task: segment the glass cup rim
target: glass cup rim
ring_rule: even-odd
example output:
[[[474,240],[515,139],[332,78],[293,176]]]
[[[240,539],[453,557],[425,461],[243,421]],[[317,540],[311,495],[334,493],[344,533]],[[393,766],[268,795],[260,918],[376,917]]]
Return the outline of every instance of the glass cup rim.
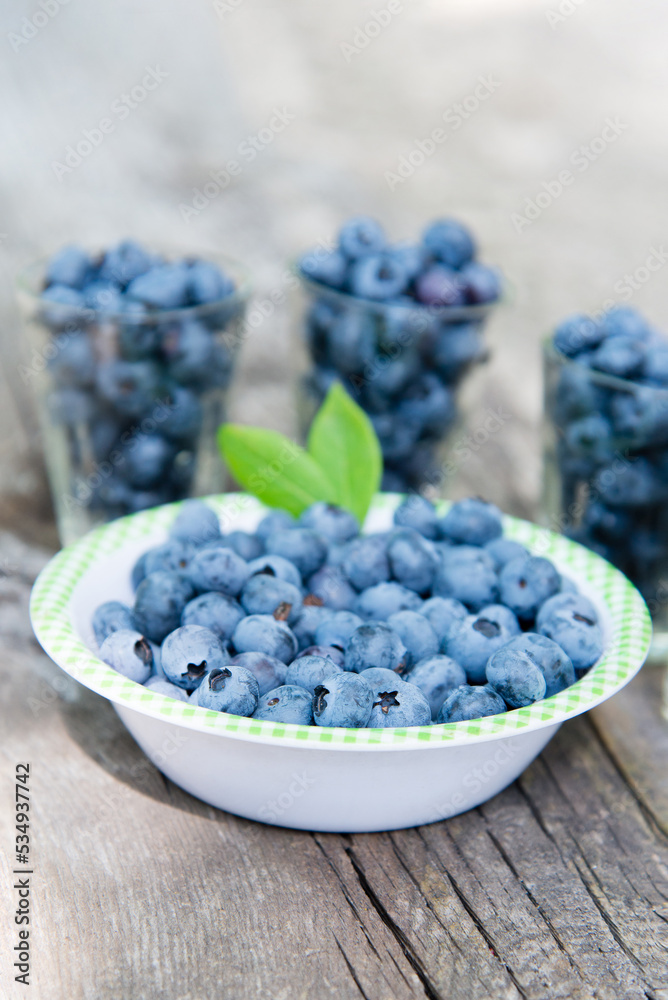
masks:
[[[235,284],[234,292],[212,302],[172,309],[146,311],[146,315],[134,318],[123,312],[102,310],[89,307],[79,307],[47,300],[45,304],[56,316],[59,310],[69,323],[82,319],[87,322],[99,321],[104,323],[129,322],[139,325],[155,324],[171,321],[205,317],[223,307],[240,307],[247,303],[253,290],[253,284],[250,269],[236,259],[222,253],[150,246],[150,244],[141,244],[164,255],[167,263],[174,262],[177,258],[199,260],[218,264],[231,277]],[[39,278],[44,276],[46,268],[53,254],[41,256],[22,268],[15,277],[15,286],[18,293],[37,305],[44,301],[37,288]],[[104,253],[104,249],[84,247],[92,254]]]
[[[594,384],[603,388],[630,393],[642,390],[646,393],[650,392],[662,398],[668,397],[668,387],[663,387],[648,385],[632,379],[628,379],[598,371],[578,362],[576,358],[571,358],[564,354],[555,347],[551,333],[543,339],[543,356],[546,361],[553,361],[559,364],[564,368],[572,368],[585,373],[588,379]]]
[[[291,269],[301,284],[311,295],[324,297],[344,307],[362,309],[383,314],[388,308],[405,310],[407,315],[414,314],[420,316],[427,315],[430,319],[443,320],[450,322],[480,320],[484,319],[497,307],[506,303],[509,290],[507,279],[501,274],[501,293],[498,299],[488,303],[457,306],[432,306],[417,302],[378,301],[355,296],[350,293],[329,287],[304,275],[299,265],[299,258],[291,261]]]

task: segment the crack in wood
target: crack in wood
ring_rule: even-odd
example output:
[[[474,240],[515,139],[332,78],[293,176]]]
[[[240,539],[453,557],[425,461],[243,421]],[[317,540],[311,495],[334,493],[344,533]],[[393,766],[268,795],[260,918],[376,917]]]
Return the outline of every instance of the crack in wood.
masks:
[[[311,833],[311,837],[322,854],[334,875],[339,883],[343,897],[349,906],[359,926],[371,949],[382,964],[382,958],[375,946],[365,926],[361,916],[351,896],[345,883],[333,862],[319,841],[316,834]]]
[[[370,1000],[370,999],[364,990],[358,978],[354,968],[341,944],[335,934],[333,934],[334,939],[353,980],[359,991],[364,998],[364,1000]]]
[[[344,848],[362,889],[381,919],[396,939],[406,958],[418,977],[429,1000],[446,1000],[431,981],[428,974],[421,961],[414,951],[408,939],[402,930],[395,922],[371,886],[358,859],[352,847]]]

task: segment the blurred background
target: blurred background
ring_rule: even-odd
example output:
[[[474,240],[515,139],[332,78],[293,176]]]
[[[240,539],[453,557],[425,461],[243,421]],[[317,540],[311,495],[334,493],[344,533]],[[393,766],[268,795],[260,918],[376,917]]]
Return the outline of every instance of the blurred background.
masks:
[[[668,12],[657,0],[403,0],[314,5],[302,0],[199,0],[195,3],[58,0],[10,1],[2,7],[1,126],[0,286],[2,373],[0,392],[0,525],[45,543],[56,544],[35,413],[30,352],[22,338],[13,291],[14,276],[25,264],[71,240],[106,245],[126,236],[190,250],[218,250],[246,262],[255,274],[257,303],[285,284],[285,262],[313,244],[331,239],[344,219],[361,212],[377,216],[393,239],[416,238],[430,219],[452,214],[472,226],[481,246],[481,260],[501,266],[512,286],[511,300],[489,324],[492,361],[469,381],[467,408],[473,425],[489,408],[502,415],[501,428],[470,448],[448,493],[479,492],[517,514],[534,514],[540,490],[540,337],[569,312],[631,301],[659,325],[668,323],[668,207],[663,180],[667,150],[665,42]],[[244,343],[231,418],[295,432],[291,313],[288,303],[260,322]],[[73,148],[88,137],[91,152],[80,157]],[[438,127],[446,136],[439,144],[428,141]],[[226,169],[231,159],[242,165],[234,176]]]

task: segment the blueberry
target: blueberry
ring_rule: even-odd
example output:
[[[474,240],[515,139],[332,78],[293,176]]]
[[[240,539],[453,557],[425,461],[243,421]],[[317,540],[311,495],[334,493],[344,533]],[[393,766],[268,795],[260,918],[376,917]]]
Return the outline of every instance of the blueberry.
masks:
[[[222,641],[230,640],[237,625],[245,615],[243,610],[236,600],[221,593],[215,591],[204,593],[188,602],[183,610],[181,618],[181,625],[197,625],[208,629],[217,635]]]
[[[570,593],[566,592],[554,595],[544,602],[539,609],[536,618],[536,625],[538,629],[555,614],[560,611],[573,612],[591,619],[594,623],[598,622],[598,615],[592,602],[584,595],[580,593]]]
[[[307,508],[300,517],[299,522],[301,526],[311,529],[316,532],[330,543],[339,544],[346,542],[355,537],[359,534],[359,525],[353,514],[343,508],[323,502],[316,502]]]
[[[597,370],[621,378],[631,378],[639,373],[644,365],[645,355],[645,346],[633,338],[626,336],[615,336],[605,341],[594,353],[591,359],[591,366]]]
[[[387,553],[392,577],[401,584],[410,589],[419,593],[427,592],[432,586],[439,562],[436,552],[430,542],[414,529],[402,528],[394,531],[388,540]]]
[[[288,724],[309,725],[313,724],[313,698],[311,693],[303,688],[293,685],[282,685],[261,695],[256,709],[253,714],[253,718],[273,722],[277,724]]]
[[[248,567],[250,576],[264,574],[277,577],[290,583],[297,587],[301,587],[302,583],[301,574],[295,565],[290,560],[274,554],[265,554],[249,562]]]
[[[149,270],[154,262],[154,258],[133,240],[125,240],[110,250],[106,252],[99,273],[100,278],[107,281],[112,281],[121,286],[125,287],[132,281]]]
[[[467,303],[475,305],[489,303],[495,301],[500,297],[502,285],[499,272],[495,269],[476,262],[471,262],[460,271],[460,279],[464,287],[464,292]]]
[[[386,250],[389,254],[401,263],[408,276],[409,280],[413,280],[419,275],[426,265],[428,261],[428,252],[425,247],[418,245],[411,244],[406,241],[401,241]]]
[[[408,684],[398,678],[388,686],[388,690],[380,690],[374,693],[374,697],[371,714],[366,724],[369,728],[378,728],[424,726],[431,723],[431,713],[429,704],[425,696],[417,686]]]
[[[298,619],[302,609],[302,593],[300,589],[288,582],[266,574],[260,574],[249,577],[241,591],[240,602],[247,614],[253,614],[272,615],[280,610],[282,618],[292,624]]]
[[[441,264],[435,264],[416,279],[416,296],[419,302],[431,307],[439,307],[463,305],[465,301],[464,287],[460,277],[456,271]]]
[[[457,383],[462,377],[470,366],[484,357],[485,349],[479,327],[471,323],[446,324],[431,347],[430,351],[432,364],[438,375],[448,384]]]
[[[190,691],[198,686],[208,671],[226,666],[229,662],[229,658],[217,634],[206,628],[195,625],[186,625],[178,628],[167,635],[161,647],[161,666],[167,680],[179,687]]]
[[[218,518],[214,511],[205,504],[198,500],[186,500],[179,508],[178,513],[170,529],[170,537],[183,542],[190,542],[200,545],[220,539],[220,528]]]
[[[80,290],[83,286],[92,264],[89,254],[78,246],[71,245],[64,247],[50,258],[46,272],[46,280],[49,285],[67,286],[73,289]]]
[[[131,572],[131,582],[133,590],[136,591],[139,585],[147,575],[146,570],[146,561],[148,557],[148,552],[144,552],[136,561]]]
[[[224,541],[218,544],[214,544],[198,551],[193,557],[188,568],[188,577],[199,592],[219,591],[235,598],[241,591],[250,574],[248,564],[232,550],[224,546]]]
[[[266,539],[266,546],[267,554],[279,555],[293,563],[297,568],[303,577],[309,577],[319,569],[325,563],[327,556],[327,544],[324,538],[312,529],[298,527],[290,529],[280,529],[271,533]]]
[[[68,336],[55,357],[49,365],[50,370],[56,384],[63,388],[88,388],[94,383],[96,366],[92,345],[87,335],[81,332],[74,332]]]
[[[97,607],[92,618],[92,627],[98,646],[113,632],[120,630],[135,630],[135,623],[132,611],[128,606],[119,601],[108,601]]]
[[[154,308],[164,310],[172,310],[180,308],[188,304],[189,269],[182,263],[175,264],[163,264],[156,266],[134,278],[127,287],[127,294],[129,298],[134,299]]]
[[[553,343],[557,350],[568,357],[574,357],[582,352],[597,347],[605,337],[605,332],[599,323],[588,316],[578,314],[567,319],[558,326],[553,335]]]
[[[308,585],[309,592],[323,601],[326,606],[335,610],[347,610],[352,609],[357,598],[357,594],[348,581],[340,567],[336,566],[325,565],[309,578]]]
[[[146,576],[137,588],[133,613],[137,627],[150,639],[159,643],[171,632],[179,627],[182,613],[186,604],[194,595],[193,585],[180,574],[167,571],[161,571]]]
[[[353,728],[359,728],[367,725],[373,706],[374,696],[370,685],[362,678],[354,674],[342,672],[329,677],[320,685],[315,688],[313,705],[315,723],[320,726]]]
[[[417,531],[427,539],[434,540],[439,537],[440,533],[438,526],[438,517],[435,506],[428,500],[418,494],[413,494],[404,500],[394,513],[394,523],[400,527],[411,528]]]
[[[234,284],[232,280],[221,272],[217,266],[210,262],[200,260],[192,262],[188,270],[187,283],[189,300],[192,304],[197,305],[213,303],[230,295],[234,292]]]
[[[337,289],[341,289],[346,282],[348,261],[344,255],[338,250],[326,251],[318,249],[302,256],[299,262],[299,267],[304,276],[309,279]]]
[[[147,434],[140,432],[130,438],[125,446],[121,449],[123,458],[121,470],[124,478],[132,488],[140,490],[149,489],[162,484],[175,456],[175,446],[156,433]]]
[[[242,558],[249,562],[261,557],[264,551],[264,543],[256,536],[247,532],[239,530],[235,530],[225,536],[225,544],[238,554]]]
[[[472,720],[506,712],[506,705],[500,695],[488,685],[480,686],[463,685],[452,692],[447,698],[438,715],[438,723],[446,723]]]
[[[120,629],[110,633],[101,644],[100,653],[101,659],[125,677],[142,685],[150,677],[153,665],[153,654],[149,643],[145,637],[135,630],[127,629]]]
[[[122,308],[122,292],[115,283],[104,281],[93,281],[83,289],[84,306],[96,312],[110,314],[119,313]]]
[[[307,656],[314,656],[323,657],[329,659],[337,666],[343,669],[344,663],[344,654],[341,648],[330,646],[326,646],[312,645],[300,651],[293,662]]]
[[[189,703],[189,698],[187,692],[183,689],[173,684],[162,677],[156,676],[152,676],[143,684],[147,689],[167,697],[184,702]]]
[[[479,611],[479,616],[483,616],[495,622],[506,630],[509,636],[514,636],[520,634],[521,628],[518,618],[512,610],[503,604],[493,604],[486,606]]]
[[[256,535],[262,540],[266,542],[267,537],[275,531],[296,526],[296,521],[287,511],[281,510],[272,510],[262,518],[255,530]]]
[[[502,535],[501,513],[496,506],[479,498],[469,498],[453,504],[448,512],[439,522],[441,531],[445,538],[454,542],[475,546],[482,546]]]
[[[203,413],[202,405],[194,392],[178,385],[174,385],[169,388],[168,394],[164,402],[167,413],[160,416],[160,432],[168,439],[180,445],[191,445],[196,441],[202,427]]]
[[[351,270],[350,279],[350,289],[352,294],[360,298],[383,301],[395,298],[403,293],[409,281],[409,275],[400,260],[390,253],[381,253],[364,256],[355,262]]]
[[[597,463],[612,459],[614,447],[610,422],[598,414],[594,414],[571,423],[565,433],[564,439],[566,447],[574,454],[583,456]]]
[[[387,537],[383,535],[365,535],[353,540],[347,544],[341,565],[343,571],[356,590],[364,590],[379,583],[388,581],[390,576],[390,569],[387,554]]]
[[[499,574],[501,602],[506,605],[523,621],[532,621],[539,607],[550,597],[559,591],[560,581],[559,573],[550,561],[542,557],[531,556],[528,558],[521,556],[505,565]]]
[[[418,594],[396,582],[392,581],[378,584],[365,590],[358,596],[353,609],[361,618],[367,620],[374,619],[385,620],[391,615],[401,611],[410,610],[416,611],[421,605],[422,601]]]
[[[82,294],[74,289],[64,285],[54,284],[41,293],[42,308],[41,315],[46,324],[55,329],[83,321],[84,302]]]
[[[363,619],[353,612],[344,610],[333,613],[317,626],[314,637],[316,645],[327,646],[332,646],[344,649],[347,642],[354,631],[363,624]]]
[[[362,373],[368,365],[374,363],[376,340],[374,321],[368,310],[360,307],[349,307],[333,323],[328,335],[328,352],[338,373],[348,376]]]
[[[543,699],[546,692],[546,681],[542,672],[531,657],[521,649],[513,648],[509,644],[491,655],[486,667],[486,676],[489,683],[511,708],[521,708]]]
[[[127,417],[138,417],[147,412],[155,401],[159,386],[159,375],[152,362],[140,361],[135,362],[119,361],[110,361],[100,365],[97,376],[97,390],[101,398],[112,405],[117,412]]]
[[[424,602],[419,611],[429,622],[437,637],[440,646],[442,646],[453,624],[466,618],[469,612],[463,603],[452,598],[437,597],[431,598]]]
[[[558,426],[562,426],[579,417],[588,416],[604,409],[606,396],[604,391],[592,382],[591,372],[577,364],[563,368],[560,374],[555,393],[554,408],[554,417]]]
[[[440,646],[438,637],[426,618],[418,611],[405,610],[392,614],[387,619],[387,623],[401,639],[408,652],[411,664],[437,654]]]
[[[291,626],[301,650],[314,644],[317,629],[334,614],[333,610],[320,605],[307,603],[303,605],[300,615]]]
[[[215,383],[214,372],[216,365],[216,343],[209,330],[201,323],[193,318],[182,322],[178,328],[171,330],[164,339],[163,348],[168,361],[169,373],[176,382],[197,390],[202,390]]]
[[[610,408],[614,431],[619,435],[632,438],[635,448],[650,444],[665,443],[668,438],[668,395],[647,387],[637,387],[631,392],[620,392],[613,395]]]
[[[528,632],[513,638],[502,650],[519,652],[529,657],[540,670],[545,679],[546,685],[545,697],[549,697],[560,692],[574,683],[576,678],[572,662],[565,652],[554,642],[545,636],[536,633]],[[503,691],[499,690],[503,696]]]
[[[239,622],[233,634],[232,640],[236,653],[251,652],[263,652],[287,663],[291,663],[298,651],[298,643],[294,634],[286,622],[274,619],[271,615],[250,615]]]
[[[594,487],[605,504],[633,507],[642,507],[656,503],[662,499],[666,491],[657,480],[652,465],[643,457],[634,457],[632,462],[624,464],[618,461],[613,469],[604,468],[595,476]]]
[[[259,652],[244,652],[233,657],[231,662],[235,665],[243,667],[248,670],[256,677],[261,695],[285,682],[288,667],[284,662],[268,654]]]
[[[495,602],[498,596],[498,582],[492,558],[484,549],[461,545],[448,550],[442,550],[441,564],[436,574],[433,589],[434,596],[449,597],[454,598],[474,610]]]
[[[144,571],[146,575],[163,570],[178,572],[184,571],[188,566],[194,551],[192,545],[174,539],[150,549],[145,555]]]
[[[429,702],[431,718],[436,719],[443,704],[446,699],[454,689],[466,683],[466,673],[461,665],[449,656],[443,655],[430,655],[418,661],[405,677],[407,682],[418,687]]]
[[[397,684],[403,682],[403,678],[397,672],[381,667],[369,667],[362,671],[360,674],[367,682],[371,687],[375,695],[381,690],[392,689],[392,686],[396,687]]]
[[[511,631],[498,614],[492,608],[488,616],[484,611],[477,615],[472,615],[453,624],[445,643],[445,652],[465,669],[469,683],[485,683],[485,667],[488,659],[495,651],[508,643],[515,633]]]
[[[344,651],[345,655],[344,666],[346,671],[360,672],[370,667],[384,667],[391,670],[403,671],[407,665],[408,651],[399,637],[385,622],[369,622],[361,625],[352,632],[346,642]]]
[[[521,558],[527,558],[530,552],[520,543],[509,538],[500,537],[487,543],[484,547],[487,552],[491,555],[496,567],[497,571],[501,570],[506,564],[514,559]]]
[[[601,630],[595,620],[574,610],[563,608],[553,612],[543,620],[538,629],[539,633],[548,637],[558,644],[571,659],[578,678],[599,659],[603,652],[603,638]]]
[[[476,249],[472,236],[467,228],[454,219],[443,219],[431,223],[425,231],[422,238],[423,244],[436,259],[455,269],[459,269],[473,259]]]
[[[256,709],[260,698],[258,683],[253,674],[242,666],[229,665],[215,668],[208,672],[197,689],[194,699],[199,707],[211,710],[247,717],[252,715]]]
[[[385,247],[385,235],[380,225],[374,220],[368,217],[357,217],[348,221],[341,229],[338,236],[339,248],[346,257],[353,260],[376,253]]]
[[[285,679],[285,683],[305,688],[313,694],[317,686],[337,673],[342,672],[342,668],[331,659],[312,654],[296,657],[288,667]]]
[[[663,345],[654,347],[648,350],[645,357],[642,373],[643,378],[649,385],[664,388],[668,385],[668,345]]]

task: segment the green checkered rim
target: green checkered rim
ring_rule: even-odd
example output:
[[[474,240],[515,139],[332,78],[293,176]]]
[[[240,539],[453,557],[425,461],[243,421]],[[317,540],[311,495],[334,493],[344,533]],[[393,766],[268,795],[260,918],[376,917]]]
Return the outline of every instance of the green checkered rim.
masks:
[[[46,652],[67,674],[110,700],[144,714],[204,732],[210,732],[245,740],[337,749],[355,748],[402,749],[494,739],[558,724],[595,706],[621,689],[640,669],[649,649],[652,628],[649,613],[639,593],[621,573],[591,551],[539,526],[510,517],[504,517],[504,534],[526,545],[531,551],[554,560],[560,570],[573,578],[603,609],[607,623],[607,643],[604,657],[579,681],[561,693],[527,707],[479,720],[424,727],[355,730],[271,723],[202,709],[158,694],[128,680],[103,663],[74,627],[72,608],[77,588],[86,588],[86,577],[92,566],[145,537],[148,547],[162,540],[181,505],[171,504],[144,511],[102,526],[55,556],[43,570],[33,588],[30,611],[35,634]],[[255,499],[240,493],[206,498],[226,527],[232,526],[241,513],[259,518],[265,510]],[[402,498],[396,494],[379,494],[374,501],[369,515],[375,529],[389,524],[392,512]]]

